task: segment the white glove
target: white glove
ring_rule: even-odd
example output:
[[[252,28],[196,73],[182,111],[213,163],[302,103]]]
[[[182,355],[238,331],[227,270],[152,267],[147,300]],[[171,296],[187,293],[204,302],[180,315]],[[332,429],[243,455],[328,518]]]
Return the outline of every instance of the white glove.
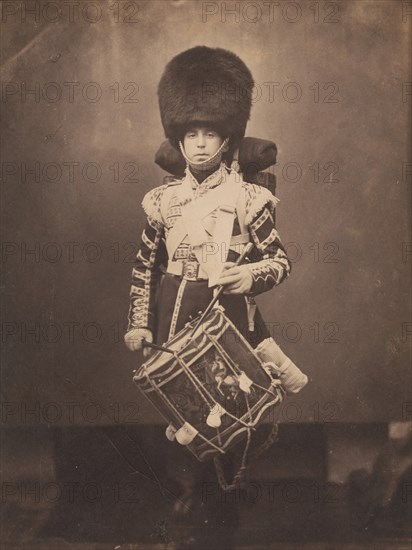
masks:
[[[137,328],[129,331],[125,334],[124,339],[125,343],[129,350],[133,351],[137,351],[142,349],[142,344],[143,340],[147,340],[149,342],[153,342],[153,337],[152,333],[149,329],[141,328]],[[152,351],[150,347],[143,348],[143,353],[144,357],[148,357]]]
[[[243,265],[237,266],[232,262],[225,262],[223,270],[217,282],[218,285],[222,285],[225,287],[223,293],[226,294],[246,294],[251,290],[253,282],[253,276],[247,264]]]

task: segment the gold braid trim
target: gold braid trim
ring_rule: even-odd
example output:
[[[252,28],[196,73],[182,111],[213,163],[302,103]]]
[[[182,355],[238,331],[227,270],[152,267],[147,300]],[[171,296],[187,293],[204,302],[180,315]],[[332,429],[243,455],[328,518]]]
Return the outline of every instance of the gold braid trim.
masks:
[[[272,214],[279,201],[279,199],[272,194],[269,190],[261,186],[254,184],[245,184],[246,198],[246,211],[245,224],[248,225],[252,223],[254,219],[263,209],[265,205]]]
[[[168,185],[164,184],[148,192],[144,197],[142,202],[142,206],[148,218],[160,224],[164,224],[161,213],[161,200],[164,192]]]

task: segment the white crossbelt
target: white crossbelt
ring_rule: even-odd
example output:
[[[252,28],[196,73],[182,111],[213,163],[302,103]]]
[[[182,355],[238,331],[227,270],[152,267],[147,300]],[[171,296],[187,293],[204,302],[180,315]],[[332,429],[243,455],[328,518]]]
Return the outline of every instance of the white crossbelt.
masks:
[[[167,266],[167,272],[170,274],[184,277],[190,279],[207,279],[209,278],[208,274],[200,265],[196,260],[191,260],[184,258],[185,259],[169,260]],[[229,250],[235,251],[239,256],[242,252],[243,248],[249,241],[249,234],[241,234],[232,236],[229,247]],[[189,275],[191,271],[196,271],[195,277]],[[194,268],[194,264],[198,264],[196,268]]]
[[[200,265],[202,272],[206,273],[209,280],[209,286],[214,286],[221,274],[229,249],[233,245],[232,240],[233,223],[235,216],[235,208],[240,190],[240,184],[235,174],[226,174],[225,180],[217,187],[208,191],[203,197],[195,198],[188,177],[183,181],[180,193],[184,196],[192,197],[192,201],[182,207],[182,217],[169,232],[166,242],[169,258],[172,258],[176,250],[186,236],[188,236],[191,247]],[[242,235],[237,244],[246,243],[249,236]],[[216,216],[214,219],[209,215],[216,210]]]

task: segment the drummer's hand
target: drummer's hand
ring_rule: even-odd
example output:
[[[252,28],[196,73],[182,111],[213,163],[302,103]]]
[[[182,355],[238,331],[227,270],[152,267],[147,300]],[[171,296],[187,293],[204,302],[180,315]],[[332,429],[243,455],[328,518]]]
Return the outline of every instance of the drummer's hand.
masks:
[[[147,340],[149,342],[153,342],[153,337],[152,332],[148,329],[141,328],[137,328],[129,331],[125,334],[124,339],[125,343],[129,350],[133,351],[137,351],[143,349],[143,353],[144,357],[148,357],[151,352],[151,348],[142,346],[143,340]]]
[[[224,294],[246,294],[252,289],[253,279],[249,266],[245,265],[236,266],[233,262],[226,262],[221,275],[217,282],[218,285],[224,285]]]

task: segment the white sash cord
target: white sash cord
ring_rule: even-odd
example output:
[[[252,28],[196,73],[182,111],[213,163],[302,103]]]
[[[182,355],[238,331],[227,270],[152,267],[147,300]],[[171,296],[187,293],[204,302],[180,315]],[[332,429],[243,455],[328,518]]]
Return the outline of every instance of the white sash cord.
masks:
[[[189,179],[185,178],[179,191],[179,197],[191,196],[192,200],[182,207],[182,217],[169,232],[166,242],[169,258],[172,259],[177,248],[187,235],[193,251],[203,270],[207,273],[210,287],[215,285],[222,271],[230,247],[235,215],[235,209],[241,186],[235,174],[228,174],[224,181],[218,186],[210,190],[203,197],[195,198]],[[216,216],[211,215],[216,210]]]

